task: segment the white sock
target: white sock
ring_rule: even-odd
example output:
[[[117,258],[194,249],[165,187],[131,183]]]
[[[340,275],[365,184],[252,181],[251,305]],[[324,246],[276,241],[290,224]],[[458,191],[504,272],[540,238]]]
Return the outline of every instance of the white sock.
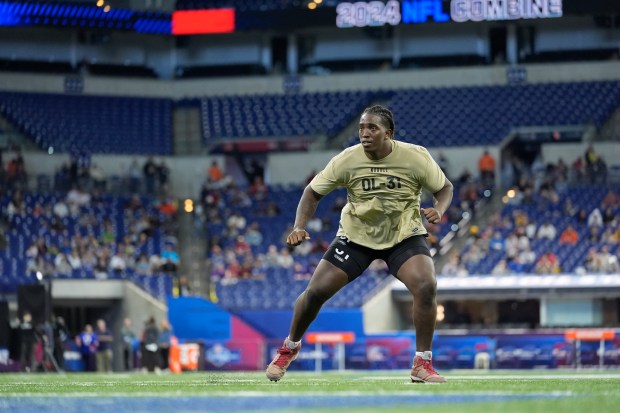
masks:
[[[289,337],[287,337],[285,341],[286,345],[292,350],[298,347],[301,342],[301,340],[297,342],[295,342],[289,339]]]
[[[423,351],[425,352],[416,351],[415,356],[418,356],[425,360],[431,360],[432,358],[432,351]]]

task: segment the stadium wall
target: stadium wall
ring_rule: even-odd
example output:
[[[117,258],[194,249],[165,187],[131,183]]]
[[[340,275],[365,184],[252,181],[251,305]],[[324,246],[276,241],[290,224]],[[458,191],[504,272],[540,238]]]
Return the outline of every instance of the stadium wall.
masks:
[[[562,144],[543,144],[541,147],[541,152],[545,162],[556,163],[561,159],[568,164],[578,157],[583,156],[587,148],[587,144],[581,143],[564,143]],[[614,165],[620,168],[620,145],[616,142],[598,142],[593,144],[597,154],[604,158],[609,167],[614,166]]]
[[[312,152],[280,153],[269,154],[267,163],[266,176],[268,184],[302,184],[311,172],[321,170],[331,158],[340,151],[314,151]],[[157,157],[165,160],[172,172],[170,177],[172,195],[179,197],[193,197],[197,195],[206,176],[208,168],[215,159],[221,166],[225,164],[223,155],[210,155],[208,156],[187,156]],[[497,161],[500,157],[498,146],[488,148],[477,146],[470,147],[431,148],[430,152],[437,159],[439,153],[443,153],[448,161],[448,175],[454,177],[462,173],[465,168],[476,174],[478,160],[483,150],[487,148]],[[24,157],[27,169],[34,180],[38,174],[53,175],[59,167],[70,159],[67,154],[50,155],[34,152],[25,152]],[[561,158],[568,163],[583,155],[588,145],[587,143],[555,143],[541,145],[544,162],[556,162]],[[103,155],[94,155],[92,161],[100,166],[104,173],[109,176],[121,176],[125,174],[132,160],[136,158],[141,165],[148,158],[144,156]],[[620,155],[620,145],[613,143],[597,142],[592,144],[598,154],[603,154],[610,167],[616,166]],[[9,152],[7,159],[12,158]]]
[[[172,195],[179,197],[193,197],[199,194],[201,186],[206,178],[208,169],[213,161],[217,161],[220,165],[224,165],[224,157],[217,155],[207,156],[184,156],[156,157],[164,160],[172,172],[170,176],[170,186]],[[38,152],[24,152],[23,155],[26,167],[31,179],[36,179],[36,176],[41,174],[53,176],[58,169],[71,158],[66,154],[56,154],[50,155]],[[127,175],[129,166],[134,159],[141,165],[147,160],[148,156],[102,155],[93,155],[92,162],[98,165],[106,176],[110,177],[114,176],[121,177]],[[6,154],[7,159],[11,159],[12,153]]]
[[[505,85],[508,81],[506,64],[497,66],[427,69],[399,70],[395,71],[339,74],[332,74],[328,76],[300,75],[303,92],[329,92],[353,90],[370,90],[462,86]],[[98,95],[160,97],[178,99],[191,97],[264,94],[283,94],[286,76],[261,76],[230,78],[214,78],[191,80],[174,80],[111,78],[85,75],[83,79],[83,94]],[[527,69],[527,83],[543,83],[604,80],[620,80],[620,61],[604,61],[554,64],[532,64],[519,66]],[[10,73],[0,73],[0,90],[45,93],[65,93],[65,75],[41,75]]]
[[[279,153],[269,154],[266,166],[266,181],[270,184],[302,184],[313,170],[318,171],[322,169],[332,157],[340,151],[313,151],[311,152]],[[156,157],[165,161],[171,170],[170,181],[170,188],[172,195],[179,197],[193,197],[197,195],[207,175],[207,171],[212,162],[216,161],[221,165],[225,165],[224,157],[220,155],[206,155],[204,156],[178,156]],[[485,147],[473,146],[457,148],[433,148],[429,151],[436,158],[442,152],[448,161],[448,176],[457,176],[466,168],[475,174],[477,170],[477,162]],[[39,174],[51,176],[65,163],[69,161],[69,156],[65,154],[56,154],[50,155],[38,152],[23,152],[27,172],[34,181]],[[106,176],[111,177],[115,176],[119,177],[126,176],[129,166],[134,159],[141,165],[147,160],[147,156],[103,155],[93,155],[92,162],[98,165]],[[499,147],[489,147],[489,151],[495,158],[499,160]],[[7,153],[6,158],[11,160],[12,154]]]

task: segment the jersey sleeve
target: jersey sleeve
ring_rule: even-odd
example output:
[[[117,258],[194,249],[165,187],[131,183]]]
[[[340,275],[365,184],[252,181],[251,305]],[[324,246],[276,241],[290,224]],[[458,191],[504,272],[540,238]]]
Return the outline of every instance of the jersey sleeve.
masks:
[[[424,175],[422,178],[422,185],[432,193],[435,193],[442,189],[445,184],[446,179],[445,175],[439,166],[432,157],[428,151],[425,148],[423,151],[423,155],[426,159],[427,163]]]
[[[325,168],[316,175],[309,184],[312,189],[317,193],[321,195],[326,195],[333,190],[341,185],[341,181],[336,173],[336,158],[332,158]]]

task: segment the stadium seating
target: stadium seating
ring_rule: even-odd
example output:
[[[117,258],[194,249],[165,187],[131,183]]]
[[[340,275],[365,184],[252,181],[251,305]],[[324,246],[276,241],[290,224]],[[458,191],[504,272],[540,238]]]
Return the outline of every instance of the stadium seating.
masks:
[[[56,151],[74,153],[84,152],[90,153],[137,154],[165,155],[172,153],[172,101],[168,99],[136,98],[94,96],[81,96],[1,92],[0,97],[0,113],[14,124],[24,133],[35,141],[38,146],[45,150],[51,147]]]
[[[201,100],[203,137],[206,144],[217,138],[301,137],[323,134],[330,138],[337,136],[345,127],[357,117],[363,108],[381,100],[389,100],[388,105],[393,111],[397,128],[397,139],[409,141],[429,147],[469,145],[497,145],[513,128],[535,126],[602,125],[620,104],[620,81],[589,82],[442,88],[427,88],[368,92],[305,93],[290,95],[269,95],[206,97]],[[356,143],[356,137],[351,137],[347,145]]]
[[[473,145],[490,145],[497,144],[515,127],[575,125],[592,124],[600,126],[620,103],[620,82],[584,82],[576,83],[538,84],[502,86],[413,89],[396,91],[388,104],[393,111],[397,128],[397,139],[409,140],[427,147]]]
[[[261,270],[262,274],[254,278],[224,279],[216,283],[216,292],[220,305],[232,311],[254,309],[290,309],[298,296],[305,288],[308,281],[307,277],[323,256],[322,251],[305,255],[295,255],[294,259],[296,263],[300,264],[306,277],[298,277],[298,271],[294,268],[284,268],[276,266],[264,266]],[[263,204],[274,202],[281,212],[276,216],[263,216],[258,212],[261,208],[255,203],[251,206],[234,208],[230,193],[223,192],[223,202],[230,213],[239,212],[246,218],[248,226],[254,222],[258,223],[264,240],[261,245],[252,249],[253,257],[265,256],[269,245],[274,244],[280,249],[283,245],[283,238],[287,233],[289,225],[294,222],[297,205],[303,190],[301,186],[275,186],[270,188]],[[368,295],[383,282],[388,275],[387,271],[383,270],[368,270],[353,283],[349,284],[339,293],[326,303],[327,308],[351,308],[360,307]],[[336,233],[341,210],[332,208],[337,198],[346,196],[344,189],[328,194],[319,204],[315,216],[323,219],[322,231],[312,232],[312,241],[320,239],[329,243]],[[225,223],[207,223],[207,232],[210,237],[225,234]],[[224,250],[234,250],[235,239],[223,236],[218,240]],[[444,236],[449,230],[453,222],[446,222],[438,227],[438,237]],[[237,257],[241,262],[244,258]],[[458,204],[458,190],[456,197]]]
[[[430,88],[378,91],[363,91],[206,97],[199,99],[185,99],[178,104],[200,107],[203,139],[206,146],[223,139],[310,138],[322,135],[333,139],[356,119],[364,108],[378,101],[387,101],[394,114],[397,127],[396,138],[429,147],[498,144],[513,128],[535,126],[602,125],[620,104],[620,81],[442,88]],[[12,122],[43,149],[53,147],[55,151],[74,152],[165,155],[172,153],[172,121],[173,101],[166,99],[131,98],[17,93],[0,92],[0,113]],[[357,137],[351,137],[345,146],[356,143]]]
[[[44,212],[38,216],[33,213],[36,204],[49,212],[57,201],[65,198],[64,194],[26,194],[24,198],[26,214],[16,214],[8,219],[8,231],[5,233],[8,247],[0,251],[0,293],[15,292],[18,286],[38,282],[35,272],[28,265],[27,249],[39,239],[43,239],[48,250],[43,259],[53,270],[56,251],[65,252],[70,248],[76,234],[86,237],[90,234],[99,241],[104,230],[103,222],[108,220],[112,223],[116,238],[109,249],[114,250],[117,244],[134,229],[136,219],[148,214],[162,218],[153,206],[133,212],[125,208],[127,197],[109,195],[92,202],[90,206],[81,207],[79,216],[67,216],[61,220],[64,229],[57,231],[50,230],[51,213]],[[163,300],[172,293],[172,277],[168,274],[159,273],[147,276],[136,274],[134,270],[129,269],[116,273],[109,271],[104,278],[130,280],[157,298]],[[166,240],[160,227],[153,227],[150,236],[144,244],[135,246],[135,254],[145,253],[148,257],[161,253]],[[93,279],[97,278],[92,267],[84,266],[69,273],[60,273],[54,270],[50,276],[54,279],[70,278],[81,279]],[[9,192],[0,199],[0,210],[5,211],[12,194]],[[92,216],[96,219],[85,224],[81,219],[86,216]],[[143,203],[147,205],[149,200],[145,198]]]
[[[589,212],[595,208],[599,208],[602,200],[608,190],[613,187],[617,193],[619,187],[607,186],[573,186],[560,198],[560,202],[554,205],[536,195],[534,203],[525,205],[516,205],[506,204],[501,211],[502,217],[511,217],[516,209],[526,213],[530,221],[535,223],[537,227],[547,221],[554,225],[557,231],[556,239],[552,240],[540,239],[534,239],[530,241],[531,248],[538,258],[548,250],[558,256],[562,273],[572,273],[584,265],[585,258],[590,248],[596,248],[597,252],[605,243],[588,241],[588,228],[586,224],[579,222],[576,216],[572,217],[565,214],[562,209],[566,200],[570,200],[577,210],[583,209]],[[470,274],[490,274],[497,263],[506,257],[504,252],[496,251],[489,251],[479,262],[467,265]],[[562,232],[569,224],[573,226],[579,234],[579,242],[575,245],[561,245],[558,238]],[[534,273],[535,262],[524,266],[523,273]],[[620,244],[610,245],[610,253],[620,255]],[[506,228],[500,230],[504,239],[515,228]],[[616,208],[614,212],[616,216],[620,216],[620,208]],[[462,255],[466,254],[469,248],[465,248]]]
[[[205,144],[217,138],[251,138],[313,136],[319,134],[333,138],[362,111],[367,104],[375,99],[376,94],[371,92],[336,92],[334,93],[313,93],[282,95],[263,95],[241,96],[206,97],[201,100],[202,126]]]

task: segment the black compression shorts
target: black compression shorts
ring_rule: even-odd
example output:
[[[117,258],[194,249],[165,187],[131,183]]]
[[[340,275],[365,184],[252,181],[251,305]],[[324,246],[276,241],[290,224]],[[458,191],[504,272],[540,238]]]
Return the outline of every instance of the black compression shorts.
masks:
[[[400,268],[410,257],[421,254],[431,257],[430,251],[425,236],[420,235],[407,238],[389,249],[383,250],[375,250],[352,242],[345,237],[336,237],[322,258],[344,271],[347,275],[350,283],[365,271],[371,262],[377,259],[381,259],[386,262],[391,273],[395,276]]]

